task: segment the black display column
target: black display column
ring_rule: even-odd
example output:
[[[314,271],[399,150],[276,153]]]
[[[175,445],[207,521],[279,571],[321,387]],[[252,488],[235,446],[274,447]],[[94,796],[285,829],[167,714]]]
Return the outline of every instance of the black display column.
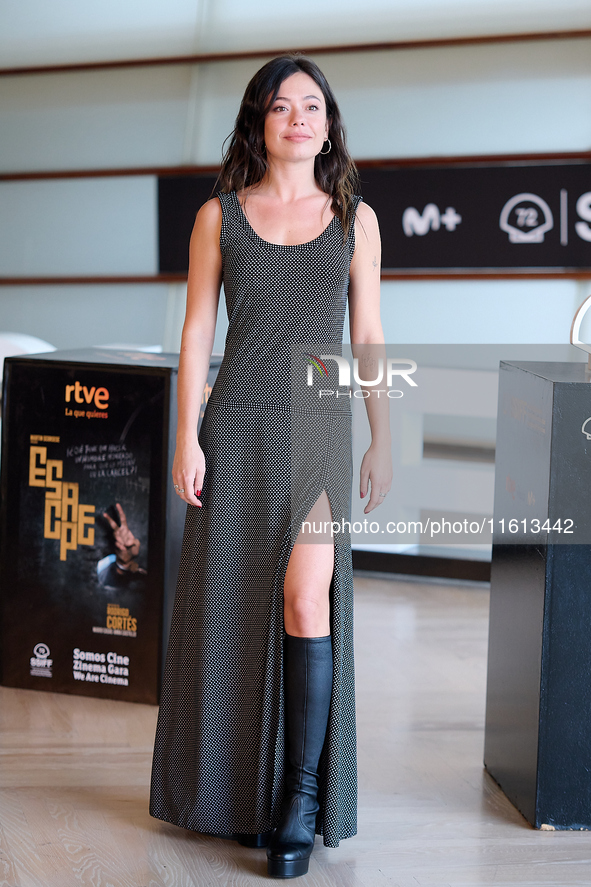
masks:
[[[171,473],[176,427],[176,385],[178,356],[106,349],[89,349],[6,359],[4,375],[2,444],[1,641],[2,682],[8,686],[152,703],[157,703],[174,597],[186,506],[173,490]],[[212,357],[199,422],[221,359]]]
[[[562,829],[591,828],[591,540],[591,386],[585,363],[501,362],[500,373],[495,487],[485,747],[485,766],[512,802],[537,829],[546,826]]]

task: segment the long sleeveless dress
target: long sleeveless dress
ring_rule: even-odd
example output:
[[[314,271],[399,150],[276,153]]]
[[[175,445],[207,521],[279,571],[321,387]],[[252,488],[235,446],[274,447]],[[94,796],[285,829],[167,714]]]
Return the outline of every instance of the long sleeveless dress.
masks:
[[[283,685],[283,584],[287,563],[303,521],[324,488],[328,495],[334,523],[334,570],[329,593],[334,675],[327,734],[320,762],[318,833],[331,848],[356,833],[357,783],[353,640],[353,586],[350,529],[352,478],[350,388],[339,384],[338,363],[331,355],[342,356],[342,337],[354,240],[354,221],[346,236],[336,215],[318,238],[300,245],[277,245],[261,239],[250,225],[235,192],[217,194],[222,206],[221,246],[224,290],[229,323],[223,360],[207,403],[199,435],[206,462],[200,507],[188,506],[156,736],[149,807],[152,816],[198,832],[227,836],[268,831],[278,823],[284,783],[285,725]]]

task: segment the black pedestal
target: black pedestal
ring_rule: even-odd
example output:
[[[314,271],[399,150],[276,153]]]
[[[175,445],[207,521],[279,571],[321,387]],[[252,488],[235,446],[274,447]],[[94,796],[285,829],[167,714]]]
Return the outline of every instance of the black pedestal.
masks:
[[[166,649],[178,567],[186,505],[173,491],[171,472],[176,426],[176,383],[178,355],[91,349],[6,359],[3,402],[1,574],[2,578],[1,639],[2,683],[11,686],[152,703],[158,702],[163,654]],[[213,357],[204,398],[208,397],[221,360]]]
[[[584,363],[501,362],[497,438],[486,723],[485,766],[512,802],[537,829],[545,825],[560,829],[591,828],[591,545],[591,438],[591,384]]]

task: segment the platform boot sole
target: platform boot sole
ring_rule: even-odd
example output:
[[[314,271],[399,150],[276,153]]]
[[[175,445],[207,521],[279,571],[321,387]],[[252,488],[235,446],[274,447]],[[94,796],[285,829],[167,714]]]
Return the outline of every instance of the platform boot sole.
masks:
[[[284,860],[268,858],[268,876],[272,878],[283,879],[298,877],[304,875],[308,872],[310,856],[296,860]]]

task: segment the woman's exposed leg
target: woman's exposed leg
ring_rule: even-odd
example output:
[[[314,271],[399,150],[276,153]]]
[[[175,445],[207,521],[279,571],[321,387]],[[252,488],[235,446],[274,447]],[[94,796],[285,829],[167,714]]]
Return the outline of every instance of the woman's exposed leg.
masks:
[[[329,592],[334,566],[334,543],[330,531],[332,516],[327,492],[323,490],[310,511],[292,549],[284,580],[284,625],[286,634],[299,637],[315,637],[330,635],[330,611]],[[309,523],[313,530],[323,529],[322,533],[311,531],[304,525]]]
[[[293,546],[284,584],[284,620],[286,632],[284,648],[284,681],[286,724],[286,776],[282,815],[267,852],[269,876],[280,878],[296,877],[306,873],[314,843],[318,809],[318,764],[325,738],[331,697],[333,673],[329,593],[334,565],[334,547],[329,530],[326,539],[312,543],[298,542]],[[331,521],[330,506],[327,494],[324,490],[307,517],[313,525]]]

